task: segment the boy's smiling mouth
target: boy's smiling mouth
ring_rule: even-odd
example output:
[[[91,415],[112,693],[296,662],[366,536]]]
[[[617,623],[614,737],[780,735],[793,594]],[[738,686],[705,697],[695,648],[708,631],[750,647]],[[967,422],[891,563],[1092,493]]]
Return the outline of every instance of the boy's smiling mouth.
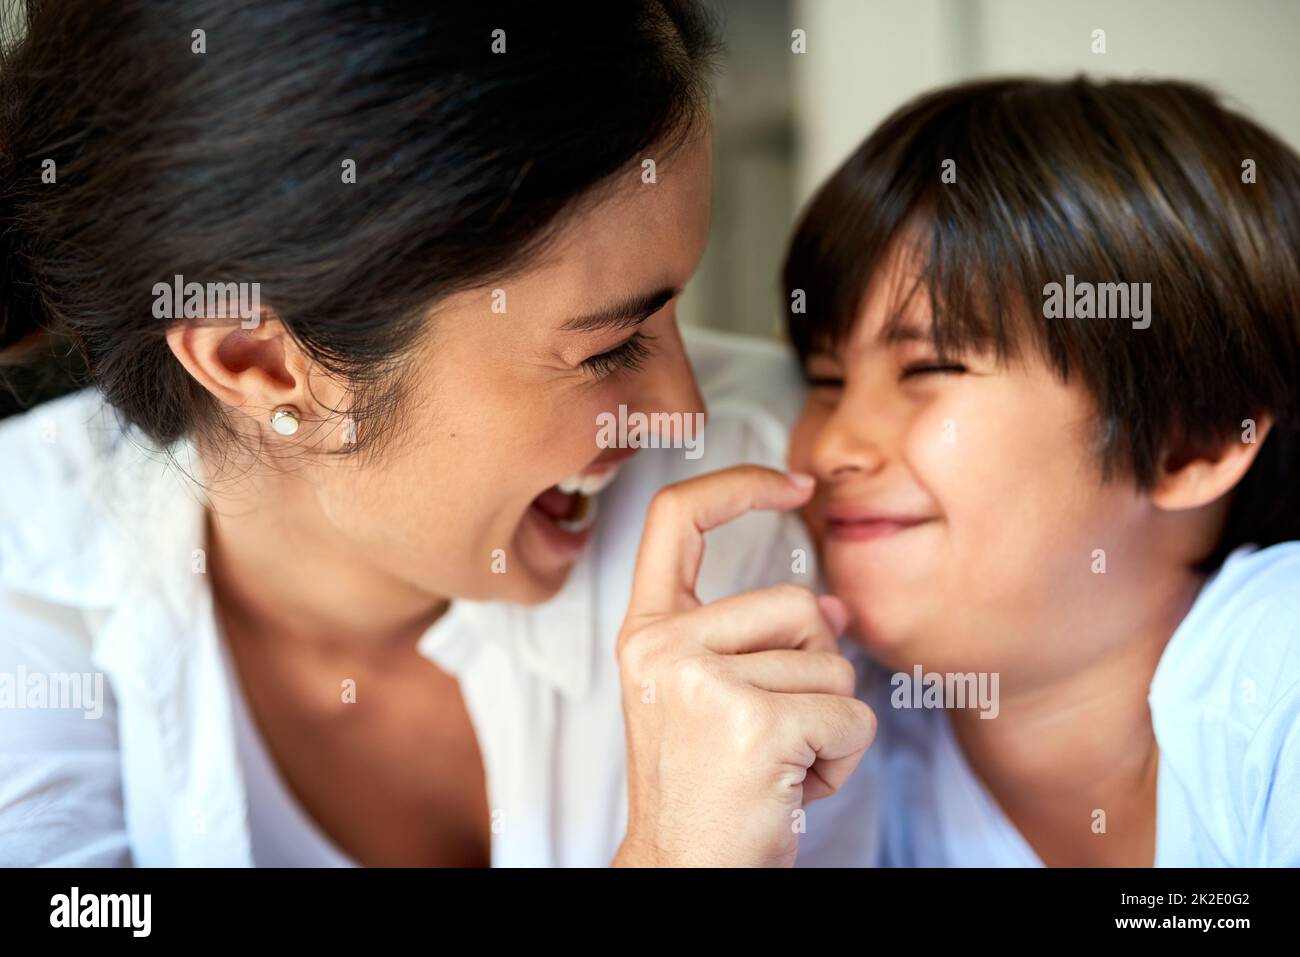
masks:
[[[895,511],[851,505],[831,505],[826,507],[824,514],[826,534],[829,538],[840,541],[859,542],[885,538],[930,522],[934,517],[911,514],[901,510]]]

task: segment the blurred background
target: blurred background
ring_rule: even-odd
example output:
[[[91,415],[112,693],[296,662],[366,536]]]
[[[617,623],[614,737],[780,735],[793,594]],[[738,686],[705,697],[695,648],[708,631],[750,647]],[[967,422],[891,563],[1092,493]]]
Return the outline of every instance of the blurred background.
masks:
[[[931,88],[976,77],[1011,75],[1177,78],[1202,82],[1300,150],[1300,0],[712,0],[728,44],[715,102],[715,177],[712,239],[700,271],[685,294],[679,313],[683,321],[764,336],[779,335],[781,302],[776,284],[785,241],[802,204],[876,124],[908,99]],[[807,52],[792,52],[792,31],[804,30]],[[1105,53],[1093,53],[1095,30],[1105,30]]]

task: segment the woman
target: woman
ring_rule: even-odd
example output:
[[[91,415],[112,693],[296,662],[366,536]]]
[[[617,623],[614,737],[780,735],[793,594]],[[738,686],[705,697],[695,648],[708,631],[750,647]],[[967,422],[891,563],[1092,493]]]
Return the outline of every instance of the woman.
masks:
[[[626,813],[624,742],[613,642],[627,605],[633,551],[650,496],[663,485],[735,461],[779,465],[797,377],[777,352],[703,336],[687,353],[674,318],[675,297],[694,271],[706,240],[710,162],[705,103],[712,30],[693,2],[669,0],[595,6],[568,20],[532,4],[258,3],[68,1],[29,4],[27,37],[7,49],[3,68],[4,354],[9,361],[76,357],[93,385],[0,425],[5,490],[0,515],[0,672],[15,676],[0,727],[0,861],[9,864],[608,864],[621,844]],[[699,588],[706,597],[790,577],[803,539],[775,512],[730,528],[713,543]],[[703,455],[598,445],[602,415],[671,413],[682,426],[646,438],[681,441],[707,396],[712,416]],[[802,591],[786,589],[777,601],[817,617]]]

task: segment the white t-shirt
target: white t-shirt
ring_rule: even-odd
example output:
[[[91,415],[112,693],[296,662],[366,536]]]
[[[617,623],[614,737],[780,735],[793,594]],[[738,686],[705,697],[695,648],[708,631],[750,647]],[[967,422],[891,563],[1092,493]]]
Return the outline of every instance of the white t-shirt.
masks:
[[[1205,586],[1164,649],[1147,695],[1159,752],[1155,865],[1160,866],[1300,866],[1300,542],[1260,549],[1237,548]],[[880,731],[863,776],[885,782],[884,802],[879,808],[882,864],[896,866],[1042,866],[1042,862],[968,766],[944,710],[890,708],[888,677],[868,668],[864,695],[876,708]]]
[[[22,700],[0,710],[0,864],[157,865],[343,864],[349,861],[304,814],[283,783],[244,707],[216,624],[204,563],[202,498],[182,471],[199,474],[199,460],[188,442],[170,450],[178,465],[121,428],[93,389],[46,404],[0,425],[0,676],[24,674]],[[591,544],[559,595],[539,607],[458,600],[419,642],[419,651],[456,677],[478,737],[494,822],[491,858],[493,865],[601,866],[613,859],[626,819],[625,748],[614,643],[625,611],[646,506],[655,490],[670,482],[744,461],[783,467],[787,433],[803,392],[796,363],[784,350],[756,340],[683,330],[710,416],[701,458],[689,461],[681,450],[642,450],[601,495],[601,515]],[[761,511],[710,534],[699,592],[705,600],[787,580],[812,582],[815,572],[792,574],[792,550],[811,550],[794,516]],[[33,686],[83,674],[103,679],[95,719],[83,717],[88,708],[38,706]]]

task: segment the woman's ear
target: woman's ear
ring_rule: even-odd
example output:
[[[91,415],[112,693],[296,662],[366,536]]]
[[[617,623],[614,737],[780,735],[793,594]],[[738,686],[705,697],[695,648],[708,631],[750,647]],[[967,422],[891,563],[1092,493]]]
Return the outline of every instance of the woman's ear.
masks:
[[[1273,423],[1272,415],[1262,414],[1254,421],[1253,428],[1243,427],[1242,437],[1229,437],[1218,443],[1193,446],[1183,443],[1171,448],[1165,456],[1150,500],[1159,508],[1170,511],[1198,508],[1218,499],[1233,489],[1244,476],[1252,464]]]
[[[292,406],[305,414],[311,398],[307,383],[312,364],[274,312],[263,308],[261,321],[250,327],[220,319],[212,321],[200,319],[174,322],[167,330],[166,337],[172,352],[189,373],[222,404],[262,422],[268,421],[272,411],[280,406]]]

